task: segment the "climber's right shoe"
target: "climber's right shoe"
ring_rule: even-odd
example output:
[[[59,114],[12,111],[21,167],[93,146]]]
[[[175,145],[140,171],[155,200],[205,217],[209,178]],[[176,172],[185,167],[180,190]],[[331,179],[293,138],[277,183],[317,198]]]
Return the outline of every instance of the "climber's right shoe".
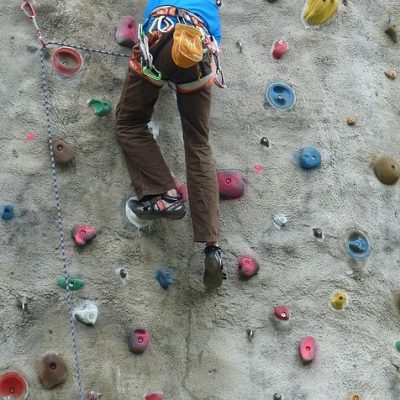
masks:
[[[223,271],[222,251],[220,247],[212,245],[207,245],[204,251],[205,257],[205,270],[203,280],[205,286],[208,290],[217,288],[221,286],[224,279],[226,279],[226,275]]]

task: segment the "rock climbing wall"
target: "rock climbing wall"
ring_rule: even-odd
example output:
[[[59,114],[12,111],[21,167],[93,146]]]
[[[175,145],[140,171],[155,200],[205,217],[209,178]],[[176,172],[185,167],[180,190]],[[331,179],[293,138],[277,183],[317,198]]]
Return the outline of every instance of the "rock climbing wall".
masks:
[[[127,58],[80,50],[84,64],[79,74],[65,78],[53,69],[49,59],[58,46],[52,44],[44,53],[45,74],[48,81],[53,138],[61,138],[76,148],[73,161],[56,167],[68,274],[85,280],[85,288],[70,292],[72,308],[88,300],[95,303],[100,311],[94,327],[73,321],[79,365],[78,377],[66,293],[55,281],[64,274],[40,73],[40,46],[32,23],[19,11],[19,1],[4,2],[0,16],[1,49],[0,144],[2,162],[0,203],[14,205],[14,218],[0,220],[0,307],[0,372],[17,371],[28,381],[30,400],[78,399],[92,390],[106,400],[142,399],[144,394],[161,389],[168,400],[272,399],[279,392],[285,400],[400,399],[399,360],[395,346],[400,328],[399,216],[399,186],[380,183],[371,164],[378,153],[400,158],[398,80],[390,80],[383,72],[397,68],[400,62],[398,47],[385,32],[389,11],[400,12],[397,1],[348,0],[328,24],[318,28],[305,26],[301,18],[304,1],[231,0],[222,7],[223,35],[223,65],[228,89],[214,89],[211,137],[217,169],[239,171],[247,183],[245,193],[239,200],[221,201],[221,239],[228,278],[217,292],[205,293],[202,283],[203,266],[202,247],[193,244],[190,217],[177,222],[158,222],[140,233],[125,218],[125,203],[132,193],[124,161],[116,139],[114,114],[99,117],[87,103],[90,98],[108,99],[115,111],[127,66]],[[112,31],[121,17],[129,14],[141,21],[145,1],[38,0],[34,2],[39,26],[46,39],[129,55],[129,50],[116,45]],[[154,118],[160,125],[159,143],[172,170],[180,182],[185,182],[182,138],[174,91],[167,87],[161,91]],[[62,355],[69,373],[65,383],[46,391],[38,381],[40,359],[50,350]],[[274,109],[265,99],[265,91],[272,82],[285,82],[297,97],[292,109]],[[135,326],[151,330],[150,346],[142,355],[131,354],[127,344],[127,332]],[[98,236],[86,247],[78,247],[69,234],[78,223],[95,227]],[[298,166],[303,146],[314,147],[323,156],[320,168],[305,170]],[[349,251],[360,255],[368,243],[357,237],[346,251],[346,234],[351,229],[359,229],[370,240],[371,254],[359,261],[349,257]],[[238,259],[242,256],[253,257],[261,268],[250,280],[239,280]],[[309,335],[317,341],[314,361],[304,365],[299,356],[299,341]],[[153,277],[159,266],[167,267],[173,276],[174,283],[165,291]],[[291,314],[289,324],[273,320],[273,306],[288,306]],[[290,50],[279,60],[270,55],[274,41],[287,40]],[[331,305],[331,295],[343,291],[332,304],[338,309],[347,295],[347,307],[339,311]],[[356,118],[355,126],[346,123],[348,115]],[[268,138],[268,146],[260,144],[261,137]]]

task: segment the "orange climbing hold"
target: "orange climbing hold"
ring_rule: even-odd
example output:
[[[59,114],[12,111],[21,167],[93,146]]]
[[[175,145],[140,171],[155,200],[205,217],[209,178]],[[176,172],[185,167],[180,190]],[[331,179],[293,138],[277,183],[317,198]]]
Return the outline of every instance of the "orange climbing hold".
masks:
[[[64,382],[67,377],[67,370],[66,365],[64,361],[60,355],[54,352],[47,352],[41,361],[40,369],[39,378],[40,383],[45,387],[43,388],[49,389]]]

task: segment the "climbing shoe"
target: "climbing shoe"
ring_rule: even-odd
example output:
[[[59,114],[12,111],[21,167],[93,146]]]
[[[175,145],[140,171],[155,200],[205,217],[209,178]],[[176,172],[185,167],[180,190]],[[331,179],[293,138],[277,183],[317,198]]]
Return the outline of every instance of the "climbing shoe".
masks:
[[[160,196],[156,196],[145,201],[139,202],[135,202],[132,211],[140,218],[144,220],[150,220],[162,218],[176,219],[180,219],[184,217],[186,213],[184,202],[181,196],[176,197],[165,194]]]
[[[205,248],[204,252],[205,256],[205,270],[203,280],[206,289],[213,289],[217,288],[221,286],[224,279],[226,279],[226,275],[223,271],[222,251],[220,247],[212,245],[210,245]]]

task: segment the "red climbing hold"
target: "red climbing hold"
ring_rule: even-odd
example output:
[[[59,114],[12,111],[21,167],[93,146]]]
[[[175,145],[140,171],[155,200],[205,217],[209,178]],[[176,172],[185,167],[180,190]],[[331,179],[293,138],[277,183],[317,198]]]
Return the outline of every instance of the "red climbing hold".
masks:
[[[177,192],[182,196],[182,199],[184,202],[188,201],[189,198],[187,185],[185,184],[180,184],[176,178],[174,176],[173,178]]]
[[[249,278],[257,274],[258,273],[260,268],[258,263],[257,262],[253,257],[249,256],[241,256],[239,259],[239,271],[241,278]]]
[[[309,336],[306,336],[300,341],[299,348],[300,357],[304,363],[308,363],[312,361],[315,357],[316,349],[316,341],[313,337]]]
[[[28,386],[26,380],[22,376],[15,372],[7,372],[0,376],[0,396],[5,399],[25,399],[28,392]]]
[[[82,66],[83,62],[81,55],[74,49],[69,47],[59,47],[53,54],[51,58],[51,62],[54,69],[58,72],[64,75],[71,76],[79,72]]]
[[[274,317],[279,320],[284,321],[288,321],[290,318],[290,311],[289,307],[285,306],[275,306],[274,309]]]
[[[146,329],[138,328],[134,328],[129,332],[128,341],[128,346],[130,350],[134,353],[138,354],[139,353],[143,353],[147,348],[149,344],[150,338],[150,331]]]
[[[137,36],[137,24],[133,17],[129,16],[126,16],[121,18],[120,22],[115,31],[115,38],[118,44],[125,47],[132,48],[135,43]]]
[[[159,391],[155,392],[154,392],[147,394],[144,395],[144,400],[164,400],[164,396],[163,392]]]
[[[281,59],[284,54],[288,51],[288,45],[287,41],[283,40],[279,40],[275,42],[273,46],[272,55],[275,59]]]
[[[28,132],[25,137],[27,141],[31,141],[30,142],[35,140],[37,136],[35,132]]]
[[[76,244],[80,246],[84,246],[94,239],[95,238],[97,234],[95,230],[92,226],[84,225],[78,225],[73,229],[72,234],[72,236]]]
[[[219,190],[220,197],[223,199],[234,199],[238,198],[242,196],[244,192],[244,181],[241,175],[238,171],[220,171],[217,175]]]

